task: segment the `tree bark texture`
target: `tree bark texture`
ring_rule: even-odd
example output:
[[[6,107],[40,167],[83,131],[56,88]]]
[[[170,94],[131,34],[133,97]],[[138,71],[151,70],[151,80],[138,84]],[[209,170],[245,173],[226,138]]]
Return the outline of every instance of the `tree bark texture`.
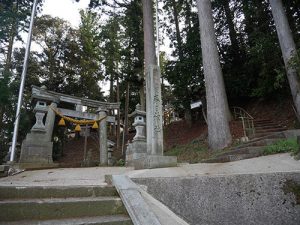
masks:
[[[140,86],[139,91],[140,101],[141,109],[142,111],[146,111],[146,100],[145,91],[145,87],[144,89],[145,85],[143,81],[143,85]]]
[[[227,99],[225,89],[218,52],[216,38],[214,28],[211,5],[211,0],[197,0],[197,4],[199,17],[201,42],[203,62],[206,89],[207,109],[208,135],[209,147],[214,150],[226,148],[231,143],[232,139],[229,126],[228,116],[226,110]]]
[[[120,148],[120,108],[118,108],[117,113],[117,127],[116,140],[117,150],[121,149]],[[117,98],[117,102],[120,102],[120,97],[119,84],[119,80],[117,77],[117,91],[116,89],[117,93],[116,94]]]
[[[129,97],[130,85],[128,81],[127,84],[126,94],[125,105],[125,119],[124,117],[125,122],[124,127],[125,136],[127,139],[128,135],[128,117],[129,111],[128,113],[129,109]]]
[[[178,15],[177,5],[175,0],[172,0],[172,3],[174,15],[174,19],[176,31],[176,36],[178,47],[179,58],[181,62],[183,60],[182,43],[181,37],[180,35],[180,31]]]
[[[291,61],[298,60],[295,62],[299,63],[299,59],[297,55],[295,42],[294,42],[291,30],[284,10],[283,5],[281,0],[270,0],[271,7],[273,16],[275,23],[278,36],[282,53],[286,71],[291,91],[294,103],[297,113],[297,117],[300,122],[300,90],[299,77],[297,73],[297,70],[294,65],[292,65]]]

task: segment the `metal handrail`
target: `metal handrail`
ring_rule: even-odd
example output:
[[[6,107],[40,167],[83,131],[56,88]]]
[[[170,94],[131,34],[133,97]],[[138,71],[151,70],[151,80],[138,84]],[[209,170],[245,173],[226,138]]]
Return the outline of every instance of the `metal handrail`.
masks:
[[[237,109],[238,110],[244,114],[245,116],[246,114],[248,118],[252,120],[254,120],[254,119],[247,111],[240,107],[233,107],[234,115]]]
[[[235,119],[239,119],[238,118],[242,120],[244,135],[246,138],[249,135],[253,135],[255,134],[254,119],[247,111],[240,107],[233,107],[233,114]]]

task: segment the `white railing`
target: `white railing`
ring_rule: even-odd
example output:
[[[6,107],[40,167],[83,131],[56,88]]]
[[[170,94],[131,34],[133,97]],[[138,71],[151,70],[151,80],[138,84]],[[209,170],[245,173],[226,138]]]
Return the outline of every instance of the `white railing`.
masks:
[[[255,134],[254,119],[247,111],[240,107],[234,107],[232,108],[233,112],[234,119],[241,119],[242,121],[243,129],[245,138],[246,137],[252,136]]]

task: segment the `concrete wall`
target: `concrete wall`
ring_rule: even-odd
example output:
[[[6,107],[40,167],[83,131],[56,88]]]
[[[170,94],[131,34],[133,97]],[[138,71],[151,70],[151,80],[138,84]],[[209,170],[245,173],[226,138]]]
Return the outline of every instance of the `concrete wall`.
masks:
[[[177,214],[186,220],[189,224],[213,225],[217,224],[224,225],[300,225],[300,172],[298,173],[281,173],[220,176],[211,176],[180,178],[145,178],[133,179],[137,183],[146,185],[150,194],[162,202]]]

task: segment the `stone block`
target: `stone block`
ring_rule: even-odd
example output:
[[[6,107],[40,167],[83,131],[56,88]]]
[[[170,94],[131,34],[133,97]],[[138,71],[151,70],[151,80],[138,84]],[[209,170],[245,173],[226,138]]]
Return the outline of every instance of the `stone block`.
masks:
[[[0,177],[4,177],[8,175],[9,165],[0,165]]]
[[[137,140],[132,143],[128,145],[126,153],[126,166],[134,166],[134,161],[138,160],[147,156],[147,149],[146,142],[144,141],[139,141]]]
[[[52,156],[53,142],[50,142],[45,140],[45,136],[44,134],[34,133],[29,133],[23,143],[22,143],[20,159],[19,163],[32,163],[45,164],[49,164],[53,163]]]
[[[45,169],[58,168],[59,166],[59,164],[57,163],[40,163],[34,162],[30,163],[26,162],[28,163],[16,163],[14,167],[20,170],[25,169]]]
[[[300,136],[300,129],[295,129],[293,130],[289,130],[283,131],[285,137],[288,138],[294,138],[298,136]]]
[[[300,195],[299,191],[300,185],[300,172],[294,172],[264,173],[248,174],[241,174],[210,176],[175,177],[159,178],[141,178],[133,179],[136,183],[147,186],[147,192],[155,198],[167,206],[174,212],[186,220],[191,225],[203,224],[208,225],[226,224],[237,225],[299,225],[300,217]]]
[[[177,165],[177,157],[173,156],[169,156],[153,155],[147,155],[146,157],[138,159],[133,161],[133,165],[135,169],[148,169],[159,168],[172,167],[176,167]]]

